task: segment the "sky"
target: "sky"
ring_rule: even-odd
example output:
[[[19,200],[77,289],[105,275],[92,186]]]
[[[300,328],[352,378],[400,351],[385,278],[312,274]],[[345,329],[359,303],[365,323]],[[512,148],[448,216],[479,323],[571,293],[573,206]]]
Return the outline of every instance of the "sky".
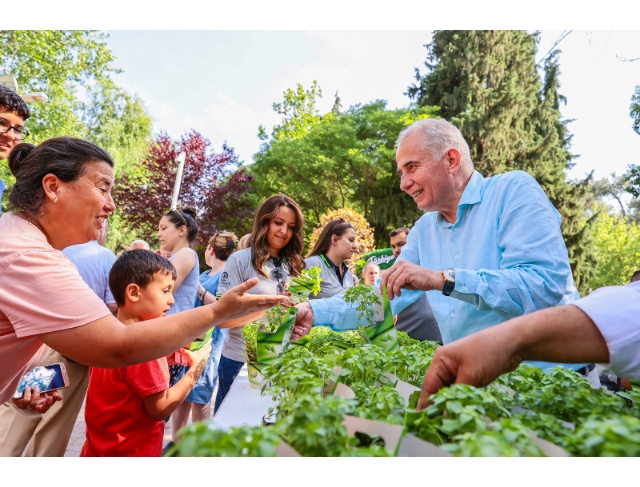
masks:
[[[300,83],[307,88],[317,79],[324,94],[317,107],[324,113],[330,110],[337,90],[344,109],[354,104],[386,99],[390,108],[406,107],[410,99],[403,94],[414,81],[414,68],[422,68],[432,31],[110,31],[109,45],[116,57],[116,65],[124,71],[114,77],[120,86],[140,96],[154,120],[154,132],[165,131],[175,139],[191,129],[197,130],[210,140],[217,151],[225,140],[247,164],[262,142],[257,138],[258,126],[262,124],[269,130],[281,119],[272,109],[272,103],[282,100],[283,91]],[[640,164],[640,136],[633,132],[629,112],[630,100],[636,85],[640,85],[640,61],[626,62],[621,59],[640,58],[640,31],[584,31],[574,30],[560,42],[560,91],[568,100],[561,108],[563,118],[573,120],[568,127],[573,136],[571,151],[579,156],[569,174],[570,178],[581,178],[593,169],[597,178],[605,177],[614,171],[620,175],[630,163]],[[538,59],[543,57],[564,31],[541,31]]]

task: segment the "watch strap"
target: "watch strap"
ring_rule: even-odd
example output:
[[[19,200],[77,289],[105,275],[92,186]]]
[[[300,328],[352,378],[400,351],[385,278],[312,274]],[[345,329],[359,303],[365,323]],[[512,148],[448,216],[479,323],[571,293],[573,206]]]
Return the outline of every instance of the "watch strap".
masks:
[[[446,280],[442,291],[443,295],[447,296],[451,296],[450,295],[453,290],[455,286],[455,284],[447,281]]]

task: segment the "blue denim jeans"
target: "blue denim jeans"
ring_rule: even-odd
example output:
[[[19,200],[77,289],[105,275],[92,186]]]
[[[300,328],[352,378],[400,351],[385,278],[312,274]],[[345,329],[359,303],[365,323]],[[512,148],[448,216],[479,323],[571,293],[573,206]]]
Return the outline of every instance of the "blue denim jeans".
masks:
[[[239,362],[222,356],[218,368],[218,389],[214,406],[214,414],[216,413],[222,402],[227,394],[238,374],[245,362]]]

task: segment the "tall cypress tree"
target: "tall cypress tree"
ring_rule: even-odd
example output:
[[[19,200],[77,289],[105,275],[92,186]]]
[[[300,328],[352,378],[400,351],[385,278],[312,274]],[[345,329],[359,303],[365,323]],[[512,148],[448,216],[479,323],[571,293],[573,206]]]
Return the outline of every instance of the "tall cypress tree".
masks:
[[[594,258],[589,236],[590,221],[587,216],[586,199],[589,184],[588,180],[576,183],[567,180],[565,170],[572,166],[572,156],[569,151],[571,137],[560,114],[559,105],[564,99],[559,93],[557,50],[545,59],[542,80],[537,68],[535,58],[539,36],[522,31],[435,31],[432,43],[427,45],[426,75],[416,69],[416,83],[409,87],[408,94],[418,106],[439,106],[441,116],[458,127],[469,144],[472,158],[477,170],[487,177],[518,169],[526,171],[538,181],[562,216],[562,228],[576,282],[581,292],[586,289],[588,279],[593,275]]]

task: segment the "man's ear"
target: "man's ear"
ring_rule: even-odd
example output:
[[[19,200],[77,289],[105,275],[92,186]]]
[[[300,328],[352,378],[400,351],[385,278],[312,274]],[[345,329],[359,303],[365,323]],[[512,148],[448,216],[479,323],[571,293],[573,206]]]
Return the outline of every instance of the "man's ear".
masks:
[[[445,157],[448,163],[448,172],[453,175],[460,169],[461,163],[461,154],[457,149],[451,148],[446,152]]]
[[[140,298],[140,286],[134,283],[130,283],[125,289],[125,301],[138,302]]]

